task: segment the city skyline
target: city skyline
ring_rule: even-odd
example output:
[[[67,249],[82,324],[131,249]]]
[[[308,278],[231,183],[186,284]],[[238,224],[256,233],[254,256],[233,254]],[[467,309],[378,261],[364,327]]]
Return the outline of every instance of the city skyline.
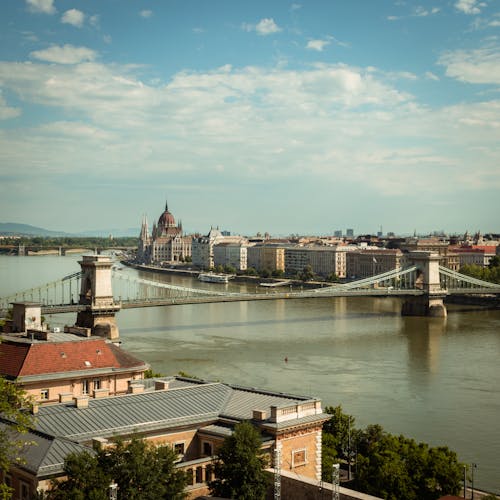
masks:
[[[385,232],[424,234],[441,228],[448,232],[498,232],[500,161],[500,10],[493,0],[453,0],[449,2],[364,1],[252,2],[177,0],[167,2],[74,0],[6,0],[1,4],[0,85],[0,220],[70,232],[139,225],[143,213],[151,223],[159,216],[167,198],[172,213],[191,231],[207,232],[212,225],[243,234],[329,234],[338,229],[353,228],[356,234],[375,233],[382,224]]]

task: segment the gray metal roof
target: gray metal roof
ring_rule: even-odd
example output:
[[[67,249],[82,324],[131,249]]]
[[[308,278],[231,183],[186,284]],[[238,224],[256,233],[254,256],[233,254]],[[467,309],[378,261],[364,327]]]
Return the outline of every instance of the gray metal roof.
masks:
[[[65,457],[69,454],[74,452],[78,453],[85,451],[92,453],[94,452],[90,449],[66,439],[57,437],[34,431],[19,435],[21,439],[30,444],[21,449],[19,456],[25,463],[18,463],[18,466],[32,473],[41,479],[62,473]],[[8,423],[0,421],[0,428],[6,428]]]
[[[276,394],[264,392],[259,392],[255,390],[238,388],[233,390],[227,405],[224,409],[223,414],[231,418],[242,419],[248,419],[253,417],[253,410],[263,410],[267,411],[267,417],[270,417],[270,407],[303,403],[305,398],[297,398],[293,396],[287,396],[284,394]]]
[[[99,436],[106,437],[138,431],[146,431],[207,421],[217,418],[221,408],[225,406],[232,389],[222,383],[194,385],[188,387],[106,398],[89,400],[88,408],[77,408],[71,404],[64,404],[41,406],[36,421],[37,429],[47,433],[68,438],[80,442]]]
[[[168,390],[148,390],[144,393],[98,399],[89,399],[87,408],[76,408],[73,403],[40,406],[36,421],[36,428],[40,431],[56,436],[66,437],[77,442],[84,442],[96,437],[109,437],[137,432],[147,432],[189,425],[214,423],[220,418],[236,421],[253,419],[253,410],[265,410],[269,419],[272,405],[279,407],[312,401],[310,398],[232,386],[221,383],[196,380],[179,377],[171,379]],[[261,423],[270,428],[279,428],[323,419],[324,415],[320,414],[272,425],[268,420]]]

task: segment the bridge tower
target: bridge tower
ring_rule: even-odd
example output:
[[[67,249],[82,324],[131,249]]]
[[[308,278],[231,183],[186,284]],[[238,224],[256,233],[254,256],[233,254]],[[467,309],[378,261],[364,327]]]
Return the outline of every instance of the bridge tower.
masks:
[[[421,251],[409,252],[408,256],[410,263],[417,266],[419,274],[416,281],[416,287],[420,288],[424,291],[423,295],[412,297],[408,297],[402,305],[402,316],[418,316],[441,317],[447,317],[447,312],[443,300],[447,293],[441,286],[439,271],[439,264],[440,258],[439,254]]]
[[[93,335],[97,335],[109,338],[111,340],[117,340],[119,337],[119,332],[114,315],[120,310],[120,305],[115,303],[113,297],[111,279],[111,271],[112,263],[110,257],[105,255],[84,255],[82,260],[79,263],[82,270],[81,287],[79,304],[85,306],[85,310],[78,312],[76,326],[90,328]]]

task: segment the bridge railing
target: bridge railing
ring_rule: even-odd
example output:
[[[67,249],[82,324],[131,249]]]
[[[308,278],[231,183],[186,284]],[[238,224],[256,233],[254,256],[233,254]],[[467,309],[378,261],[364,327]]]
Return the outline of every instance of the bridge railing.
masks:
[[[476,289],[493,290],[500,290],[500,285],[482,280],[459,273],[443,266],[439,266],[440,278],[442,287],[448,289],[460,290],[478,288]]]

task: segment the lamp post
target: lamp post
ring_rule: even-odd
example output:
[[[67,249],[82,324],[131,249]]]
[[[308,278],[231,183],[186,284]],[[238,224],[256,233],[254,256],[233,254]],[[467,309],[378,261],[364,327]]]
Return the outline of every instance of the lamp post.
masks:
[[[112,482],[109,486],[109,499],[112,500],[117,500],[118,496],[117,495],[118,486],[116,483]]]
[[[474,498],[474,469],[477,468],[477,464],[476,463],[472,463],[471,466],[471,500],[475,499]]]
[[[332,469],[332,500],[339,500],[339,493],[340,471],[340,464],[336,463],[338,464],[333,464]]]
[[[463,498],[466,499],[466,475],[467,467],[465,464],[463,467]]]

